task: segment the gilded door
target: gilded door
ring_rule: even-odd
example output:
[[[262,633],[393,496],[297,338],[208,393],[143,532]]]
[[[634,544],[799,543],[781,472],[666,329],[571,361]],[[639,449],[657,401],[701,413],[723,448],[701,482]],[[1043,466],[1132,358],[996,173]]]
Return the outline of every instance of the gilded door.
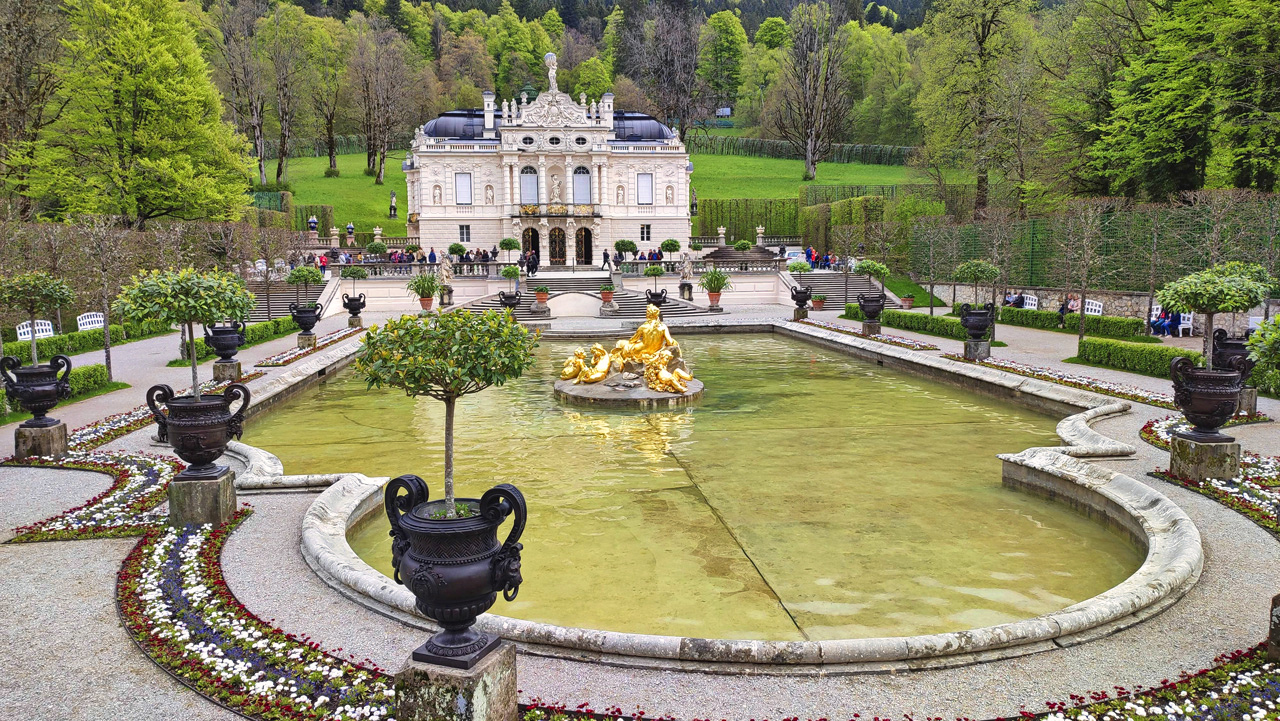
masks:
[[[591,242],[592,238],[591,230],[587,228],[578,228],[575,234],[576,244],[575,263],[578,265],[592,265],[594,261]]]
[[[566,265],[566,234],[564,229],[560,228],[552,228],[549,233],[549,241],[550,265]]]

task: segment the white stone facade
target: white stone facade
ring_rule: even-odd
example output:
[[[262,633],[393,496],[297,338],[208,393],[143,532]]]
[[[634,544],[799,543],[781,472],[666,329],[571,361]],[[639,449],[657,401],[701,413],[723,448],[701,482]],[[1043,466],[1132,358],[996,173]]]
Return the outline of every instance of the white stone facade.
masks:
[[[425,248],[434,247],[439,253],[456,241],[471,249],[490,249],[507,236],[521,241],[524,249],[536,247],[542,265],[601,265],[602,253],[620,239],[633,240],[642,251],[655,249],[668,237],[687,245],[690,234],[690,159],[684,146],[670,129],[646,115],[614,111],[612,94],[605,94],[599,103],[576,100],[556,88],[554,54],[547,55],[551,88],[530,102],[525,97],[497,104],[493,93],[485,92],[483,110],[449,112],[419,128],[406,163],[408,236]]]

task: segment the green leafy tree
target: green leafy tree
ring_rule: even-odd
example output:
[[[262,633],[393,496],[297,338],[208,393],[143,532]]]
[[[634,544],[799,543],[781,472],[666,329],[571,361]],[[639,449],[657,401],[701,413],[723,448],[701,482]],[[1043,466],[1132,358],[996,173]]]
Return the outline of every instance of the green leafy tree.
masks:
[[[586,94],[588,100],[599,100],[602,95],[612,89],[613,81],[606,63],[600,57],[594,56],[579,64],[576,69],[577,75],[577,81],[574,88],[576,94]]]
[[[864,260],[857,262],[851,272],[858,275],[866,275],[874,278],[880,281],[882,294],[885,291],[884,282],[890,273],[889,267],[882,263],[872,260]]]
[[[702,28],[697,72],[706,83],[716,107],[731,107],[735,105],[740,84],[743,57],[748,45],[746,33],[739,18],[732,11],[724,10],[711,15]]]
[[[666,273],[660,265],[649,265],[645,270],[643,274],[646,277],[650,277],[654,279],[654,290],[657,291],[658,278],[662,277]]]
[[[801,261],[793,261],[788,264],[787,269],[788,273],[797,274],[801,276],[800,284],[803,282],[802,277],[804,273],[810,272],[814,269],[807,262]]]
[[[198,359],[195,343],[194,324],[211,325],[219,321],[247,319],[255,301],[254,295],[246,289],[242,279],[228,272],[217,270],[202,272],[188,268],[180,270],[153,271],[136,275],[122,288],[114,304],[115,311],[128,320],[139,323],[152,320],[185,327],[192,378],[191,396],[199,396]]]
[[[972,260],[961,263],[953,273],[955,281],[972,283],[974,303],[978,304],[978,285],[994,283],[1000,277],[1000,269],[993,264],[984,260]]]
[[[37,344],[34,337],[34,327],[37,314],[42,311],[54,309],[69,304],[76,295],[65,282],[43,271],[37,271],[23,274],[3,280],[0,284],[0,304],[17,311],[22,311],[31,324],[33,336],[30,345],[31,361],[33,366],[38,363]]]
[[[614,247],[617,252],[623,254],[631,253],[633,254],[638,252],[638,246],[633,241],[626,239],[620,239],[614,243]]]
[[[519,241],[512,237],[508,237],[501,239],[499,246],[500,250],[508,251],[508,263],[511,259],[510,253],[513,251],[519,250],[521,246]]]
[[[1245,312],[1262,303],[1268,296],[1270,278],[1261,266],[1238,263],[1223,263],[1168,283],[1156,295],[1163,308],[1180,313],[1202,313],[1205,317],[1204,342],[1204,356],[1207,368],[1212,369],[1212,349],[1215,314],[1227,312]]]
[[[58,121],[43,134],[33,155],[32,193],[59,203],[65,212],[118,215],[140,230],[149,219],[163,217],[237,220],[247,203],[248,167],[245,143],[222,118],[221,101],[195,39],[191,22],[175,0],[70,0],[66,5],[70,31],[58,70],[62,83],[55,101],[65,106]]]
[[[670,254],[678,252],[680,249],[680,245],[679,241],[673,238],[665,239],[660,246],[660,250],[665,254]]]
[[[297,295],[297,286],[301,285],[303,289],[302,293],[307,294],[310,285],[323,283],[323,275],[320,270],[312,266],[299,266],[291,271],[287,277],[286,282],[291,285],[295,286],[295,302],[301,302]],[[309,302],[303,305],[308,308],[317,307],[317,303]]]
[[[370,328],[355,361],[356,370],[364,375],[369,388],[391,387],[401,389],[409,396],[429,396],[445,404],[445,454],[444,461],[445,505],[448,518],[456,517],[454,494],[454,431],[456,402],[462,397],[519,377],[533,365],[537,336],[514,320],[510,314],[490,310],[480,314],[464,311],[429,315],[425,317],[405,316]]]
[[[769,49],[778,49],[787,43],[789,36],[789,30],[786,20],[780,17],[770,17],[763,20],[757,29],[753,40],[756,45],[761,45]]]
[[[563,35],[565,30],[565,23],[557,9],[553,7],[546,11],[538,21],[546,32],[552,41],[559,41]]]
[[[1247,344],[1250,351],[1250,358],[1257,363],[1252,376],[1254,383],[1262,392],[1274,395],[1280,392],[1280,318],[1273,318],[1261,324],[1249,338]]]
[[[508,287],[514,288],[514,283],[519,280],[520,271],[518,267],[513,265],[509,265],[502,268],[501,273],[500,273],[502,277],[512,281],[512,285]]]

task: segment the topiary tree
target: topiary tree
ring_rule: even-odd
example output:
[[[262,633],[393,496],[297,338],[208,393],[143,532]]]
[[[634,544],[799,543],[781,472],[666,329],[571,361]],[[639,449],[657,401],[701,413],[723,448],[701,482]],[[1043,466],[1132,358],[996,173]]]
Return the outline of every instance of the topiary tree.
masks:
[[[975,306],[979,304],[977,288],[979,284],[984,284],[994,283],[1000,274],[1000,270],[990,262],[983,260],[971,260],[960,264],[954,271],[954,277],[955,281],[971,283],[973,288],[973,298]],[[996,302],[993,291],[992,303]]]
[[[358,266],[345,266],[342,270],[340,275],[341,279],[348,279],[352,280],[352,292],[355,293],[355,280],[368,279],[368,273],[366,269]]]
[[[614,243],[614,247],[617,252],[622,254],[625,256],[628,252],[634,254],[638,252],[638,246],[633,241],[626,239],[620,239]]]
[[[181,325],[186,328],[192,379],[191,396],[199,396],[198,361],[193,330],[194,324],[211,325],[224,320],[246,321],[256,299],[245,287],[244,281],[236,275],[218,270],[198,272],[191,268],[181,270],[153,271],[135,276],[122,288],[113,305],[114,311],[131,321],[140,323],[149,320],[157,320],[169,325]]]
[[[680,245],[679,241],[673,238],[665,239],[660,246],[660,250],[665,254],[670,254],[678,252],[680,249]]]
[[[666,273],[660,265],[649,265],[644,272],[644,276],[654,278],[654,291],[657,292],[657,279]]]
[[[364,375],[369,388],[388,386],[401,389],[409,396],[429,396],[445,403],[445,505],[447,517],[456,517],[454,494],[454,423],[456,403],[459,398],[519,377],[534,363],[533,352],[537,345],[537,336],[514,320],[509,314],[490,310],[480,314],[464,311],[431,314],[425,317],[405,316],[370,329],[355,360],[355,368]]]
[[[1244,312],[1260,304],[1266,299],[1269,289],[1269,277],[1261,265],[1232,262],[1217,265],[1168,283],[1156,295],[1162,307],[1173,312],[1201,313],[1205,315],[1204,354],[1206,368],[1212,370],[1212,347],[1215,315],[1224,312]]]
[[[890,273],[890,269],[884,264],[880,262],[872,260],[862,260],[855,264],[851,272],[860,275],[866,275],[874,278],[880,281],[882,294],[885,290],[884,282]]]
[[[460,257],[467,252],[466,248],[462,243],[454,242],[448,248],[448,254]]]
[[[368,244],[365,249],[367,254],[374,255],[382,255],[388,252],[387,244],[379,240],[375,240]]]
[[[307,292],[310,284],[319,284],[323,282],[323,274],[317,268],[310,266],[299,266],[291,271],[286,280],[288,284],[295,286],[295,302],[300,302],[297,291],[299,285],[303,286],[303,293]],[[300,307],[314,308],[317,304],[309,301]]]
[[[499,249],[508,252],[508,262],[511,262],[510,252],[520,250],[520,242],[515,238],[507,237],[500,240],[499,245]]]
[[[746,252],[750,250],[753,245],[753,243],[747,240],[740,240],[734,243],[734,249],[739,252]]]
[[[19,275],[0,282],[0,304],[25,314],[31,324],[32,336],[30,343],[31,362],[33,366],[38,364],[37,342],[34,335],[36,315],[43,310],[51,310],[68,304],[74,299],[75,295],[71,288],[63,281],[46,272],[38,271]]]
[[[788,264],[787,269],[789,273],[796,274],[800,274],[801,280],[797,282],[802,283],[802,274],[813,271],[811,267],[806,261],[793,261]]]
[[[519,268],[513,265],[503,266],[501,272],[501,276],[514,282],[518,281],[520,273]]]

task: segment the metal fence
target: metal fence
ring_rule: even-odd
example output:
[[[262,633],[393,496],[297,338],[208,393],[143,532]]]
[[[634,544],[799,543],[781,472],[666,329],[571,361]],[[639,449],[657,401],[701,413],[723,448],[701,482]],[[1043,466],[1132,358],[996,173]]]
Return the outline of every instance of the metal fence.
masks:
[[[686,140],[686,148],[691,153],[788,159],[804,159],[789,142],[779,140],[726,136],[691,134]],[[870,145],[858,144],[833,144],[830,155],[821,162],[874,164],[883,165],[904,165],[908,156],[916,148],[908,146]]]

